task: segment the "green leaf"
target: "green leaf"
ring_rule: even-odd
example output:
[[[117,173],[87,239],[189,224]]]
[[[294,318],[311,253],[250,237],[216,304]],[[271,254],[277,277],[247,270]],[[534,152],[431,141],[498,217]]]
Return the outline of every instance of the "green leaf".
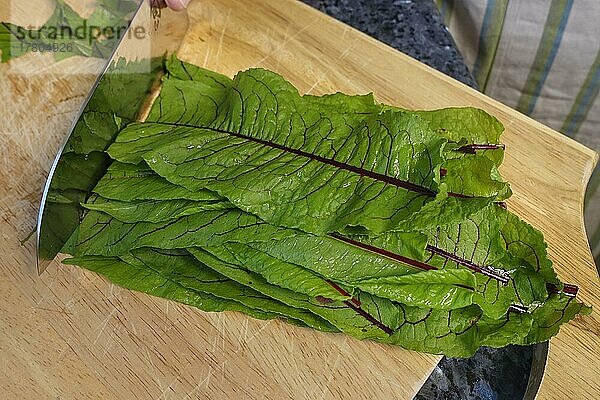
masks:
[[[162,56],[149,59],[131,62],[121,58],[113,61],[102,78],[89,101],[85,111],[107,112],[122,118],[124,124],[134,121],[137,117],[141,107],[149,94],[153,84],[164,70],[164,61]]]
[[[104,276],[117,285],[156,296],[177,301],[181,303],[191,305],[208,312],[232,311],[240,311],[259,319],[267,319],[280,318],[282,315],[248,307],[236,301],[221,298],[204,292],[192,290],[177,283],[144,266],[129,264],[115,257],[105,257],[97,256],[66,259],[62,263],[80,266]]]
[[[533,320],[532,328],[528,335],[523,341],[525,343],[537,343],[545,341],[558,333],[561,324],[565,323],[573,319],[578,314],[587,315],[591,314],[592,308],[579,302],[575,298],[560,294],[552,294],[542,305],[532,312]]]
[[[245,231],[237,229],[239,210],[229,210],[226,214],[202,213],[173,221],[154,224],[143,223],[124,224],[100,213],[89,213],[72,240],[80,240],[70,252],[77,254],[112,255],[125,253],[133,249],[148,246],[160,235],[161,239],[155,246],[168,249],[195,246],[203,247],[220,245],[220,257],[229,256],[228,262],[244,265],[252,271],[261,274],[270,283],[314,297],[318,296],[340,300],[346,299],[348,295],[342,295],[323,280],[330,279],[346,286],[349,293],[354,292],[355,288],[384,297],[402,301],[406,304],[444,308],[459,308],[472,303],[473,289],[454,287],[451,280],[444,284],[440,277],[459,276],[460,272],[444,273],[440,271],[420,272],[420,280],[407,281],[403,290],[398,283],[391,290],[391,285],[366,281],[352,282],[392,274],[416,273],[414,269],[356,248],[333,238],[321,238],[299,232],[290,232],[290,239],[276,240],[269,230],[255,231],[250,242],[244,245]],[[184,230],[191,226],[203,226],[202,232],[197,230],[188,236]],[[162,207],[147,210],[149,215],[156,215],[162,211]],[[464,278],[459,283],[465,286],[474,281],[472,275],[466,271],[472,279],[468,280]],[[424,278],[429,274],[432,278],[429,282]],[[95,208],[93,203],[87,208]],[[89,233],[84,230],[91,227]]]
[[[504,315],[512,303],[527,306],[546,299],[548,295],[546,288],[546,283],[554,283],[537,273],[538,268],[527,260],[513,257],[505,242],[505,236],[525,244],[530,251],[537,249],[536,255],[539,262],[549,261],[545,252],[545,243],[539,241],[540,237],[532,237],[526,223],[516,218],[511,218],[512,225],[506,225],[506,217],[510,212],[492,203],[463,221],[440,228],[433,228],[428,231],[428,244],[451,254],[455,257],[483,268],[489,267],[507,277],[508,284],[504,285],[497,280],[477,273],[476,295],[473,300],[482,307],[485,314],[494,317]],[[462,267],[454,261],[434,254],[428,263],[432,265],[445,268]]]
[[[206,211],[162,223],[139,222],[132,224],[124,223],[98,211],[92,211],[88,212],[77,229],[65,245],[65,252],[76,256],[85,255],[94,255],[117,256],[142,247],[153,247],[165,249],[186,248],[201,245],[221,245],[228,242],[230,238],[238,236],[253,237],[255,241],[264,240],[273,240],[279,238],[288,237],[291,233],[289,229],[275,227],[260,220],[256,217],[236,209],[224,210]]]
[[[447,160],[442,166],[447,172],[442,181],[446,186],[449,191],[467,196],[478,197],[492,197],[498,201],[506,199],[511,196],[512,193],[508,184],[502,180],[497,168],[499,164],[495,162],[486,156],[481,154],[473,155],[466,154],[461,157]],[[503,150],[492,150],[497,152]]]
[[[259,274],[264,277],[267,282],[274,285],[313,297],[321,296],[329,299],[343,301],[349,299],[350,295],[343,295],[333,287],[327,283],[323,277],[311,271],[300,266],[284,262],[265,253],[259,251],[245,244],[233,242],[234,243],[226,243],[221,247],[215,248],[213,246],[211,252],[222,260],[238,265],[242,265],[250,271]]]
[[[413,113],[396,110],[382,111],[368,95],[357,99],[339,94],[320,100],[313,96],[301,97],[290,84],[271,72],[255,69],[239,73],[233,81],[172,59],[167,66],[171,72],[163,82],[161,93],[145,123],[131,125],[124,129],[108,151],[111,157],[121,162],[138,163],[143,158],[159,175],[190,190],[210,189],[227,198],[237,207],[257,215],[268,222],[319,234],[342,230],[351,226],[361,226],[370,232],[377,233],[397,228],[399,223],[414,215],[425,204],[434,199],[447,140],[428,127],[429,123]],[[439,199],[437,214],[444,218],[443,199]],[[357,111],[357,106],[366,107],[362,112]]]
[[[469,357],[482,345],[498,347],[511,343],[527,344],[532,331],[539,335],[539,329],[532,325],[535,319],[529,314],[508,314],[498,319],[483,316],[477,306],[471,306],[449,311],[406,306],[360,292],[355,297],[359,302],[362,310],[391,330],[391,334],[384,332],[353,309],[335,302],[315,305],[313,301],[302,300],[292,292],[267,283],[261,275],[249,272],[240,266],[226,263],[205,250],[195,248],[189,250],[193,255],[212,267],[243,284],[251,285],[256,289],[273,297],[281,296],[295,306],[309,308],[316,314],[326,319],[343,332],[362,339],[368,338],[386,343],[396,344],[409,349],[437,354],[442,353],[452,357]],[[565,322],[571,319],[567,315],[561,322]]]
[[[93,199],[82,205],[85,209],[101,211],[123,222],[131,223],[140,222],[163,222],[172,220],[204,211],[215,210],[223,210],[233,208],[228,202],[216,201],[211,201],[201,202],[189,200],[167,200],[163,201],[153,200],[142,200],[134,202],[127,202],[99,198]]]
[[[87,154],[78,154],[73,152],[63,153],[57,165],[51,186],[53,190],[63,191],[71,189],[76,189],[86,193],[91,191],[98,180],[101,178],[110,162],[106,154],[100,151],[94,151]]]
[[[500,223],[500,236],[509,256],[505,262],[507,265],[528,265],[546,281],[550,283],[558,284],[559,282],[556,273],[552,267],[552,262],[548,257],[546,249],[547,245],[544,240],[542,233],[515,215],[503,209],[495,209],[496,217]]]
[[[173,200],[184,199],[200,201],[221,201],[224,199],[215,193],[207,190],[203,190],[191,191],[180,186],[171,183],[156,174],[150,169],[144,166],[113,162],[106,173],[94,188],[94,192],[105,198],[127,202],[127,201],[150,200]]]
[[[412,111],[416,114],[428,122],[430,127],[438,132],[449,140],[458,143],[462,142],[469,143],[494,144],[500,143],[500,137],[505,128],[499,120],[482,110],[471,107],[453,107],[444,109],[431,111]]]
[[[96,151],[104,151],[113,140],[115,135],[121,128],[121,118],[110,112],[104,112],[88,111],[82,115],[75,127],[63,151],[86,155]]]
[[[58,190],[51,188],[48,193],[44,216],[50,223],[45,222],[42,226],[41,234],[44,239],[40,244],[39,255],[45,259],[51,260],[62,250],[64,245],[78,226],[82,217],[82,208],[79,204],[85,200],[85,192],[78,190]]]
[[[319,237],[290,229],[272,226],[252,215],[236,209],[203,212],[160,223],[139,222],[132,224],[124,223],[97,211],[89,211],[65,247],[65,251],[74,255],[95,255],[116,256],[140,247],[177,248],[219,246],[229,242],[247,243],[251,247],[265,252],[283,261],[303,266],[333,280],[356,281],[380,276],[401,275],[417,271],[413,268],[371,252],[367,252],[330,237]],[[290,252],[291,247],[297,251]]]
[[[184,250],[171,250],[167,251],[148,248],[143,248],[121,257],[121,259],[129,264],[136,265],[151,270],[191,291],[211,294],[219,298],[232,300],[252,309],[278,314],[287,318],[301,321],[306,325],[322,331],[337,331],[334,327],[322,319],[308,311],[288,306],[249,287],[240,284],[222,275],[203,264]]]
[[[360,339],[383,339],[388,336],[385,332],[367,320],[362,316],[342,302],[324,298],[312,298],[304,294],[299,293],[269,283],[260,275],[247,270],[242,266],[225,262],[206,250],[198,248],[191,248],[187,250],[196,258],[222,274],[246,286],[251,287],[260,292],[291,306],[308,310],[328,321],[342,332],[349,334]],[[389,302],[385,301],[382,307],[389,308]],[[373,299],[365,296],[362,300],[367,302]],[[215,247],[207,249],[214,251]],[[392,319],[395,315],[389,315]]]
[[[474,275],[465,269],[442,269],[389,277],[367,279],[356,284],[361,290],[405,304],[427,308],[452,309],[462,308],[473,304],[475,281]]]

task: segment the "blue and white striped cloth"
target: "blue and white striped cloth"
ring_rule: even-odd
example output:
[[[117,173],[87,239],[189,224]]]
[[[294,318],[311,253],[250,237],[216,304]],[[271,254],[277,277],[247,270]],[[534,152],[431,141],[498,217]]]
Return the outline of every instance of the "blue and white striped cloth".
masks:
[[[600,86],[600,0],[436,0],[447,25],[482,91],[488,95],[575,139],[596,151],[600,151],[600,101],[598,97]],[[596,167],[587,192],[585,209],[587,230],[597,266],[600,271],[600,167]]]

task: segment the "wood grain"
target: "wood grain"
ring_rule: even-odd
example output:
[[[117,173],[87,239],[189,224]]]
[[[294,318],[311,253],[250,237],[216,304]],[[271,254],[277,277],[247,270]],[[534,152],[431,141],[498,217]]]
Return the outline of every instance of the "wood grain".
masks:
[[[18,244],[33,226],[44,177],[57,148],[94,78],[89,75],[63,75],[64,70],[81,68],[82,58],[54,63],[51,57],[30,54],[15,62],[32,72],[26,76],[14,72],[15,65],[0,65],[0,98],[11,100],[3,114],[0,166],[1,265],[0,298],[0,352],[2,360],[0,384],[9,397],[28,398],[267,398],[272,399],[411,398],[440,358],[334,334],[323,334],[277,322],[256,321],[237,313],[211,314],[171,302],[120,289],[89,272],[55,263],[39,278],[28,272],[34,264],[33,244]],[[291,1],[228,1],[204,0],[192,2],[189,11],[190,27],[180,52],[185,59],[231,76],[239,70],[259,66],[275,70],[294,83],[302,93],[318,94],[339,91],[358,93],[372,92],[381,101],[405,107],[425,109],[469,105],[481,107],[499,118],[506,126],[507,157],[501,173],[511,182],[515,193],[509,202],[509,208],[543,231],[548,241],[550,255],[562,280],[579,285],[581,298],[596,308],[591,316],[579,317],[551,341],[547,369],[539,399],[600,398],[596,367],[600,364],[600,285],[583,229],[582,210],[584,188],[597,158],[595,153],[571,140],[364,35],[301,4]],[[174,16],[165,12],[162,24]]]

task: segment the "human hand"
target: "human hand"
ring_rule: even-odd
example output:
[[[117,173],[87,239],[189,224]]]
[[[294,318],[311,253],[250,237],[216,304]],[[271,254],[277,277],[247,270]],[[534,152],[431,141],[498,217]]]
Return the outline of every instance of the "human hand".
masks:
[[[163,8],[167,7],[175,11],[180,11],[186,8],[190,0],[150,0],[151,4],[156,7],[159,8]]]
[[[166,3],[168,7],[176,11],[180,11],[186,8],[190,0],[165,0]]]

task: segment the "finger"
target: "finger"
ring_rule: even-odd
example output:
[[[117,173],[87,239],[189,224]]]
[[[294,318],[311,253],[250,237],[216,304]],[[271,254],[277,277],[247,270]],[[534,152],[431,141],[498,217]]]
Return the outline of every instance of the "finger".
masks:
[[[176,11],[180,11],[186,8],[190,0],[165,0],[167,4],[168,7]]]

